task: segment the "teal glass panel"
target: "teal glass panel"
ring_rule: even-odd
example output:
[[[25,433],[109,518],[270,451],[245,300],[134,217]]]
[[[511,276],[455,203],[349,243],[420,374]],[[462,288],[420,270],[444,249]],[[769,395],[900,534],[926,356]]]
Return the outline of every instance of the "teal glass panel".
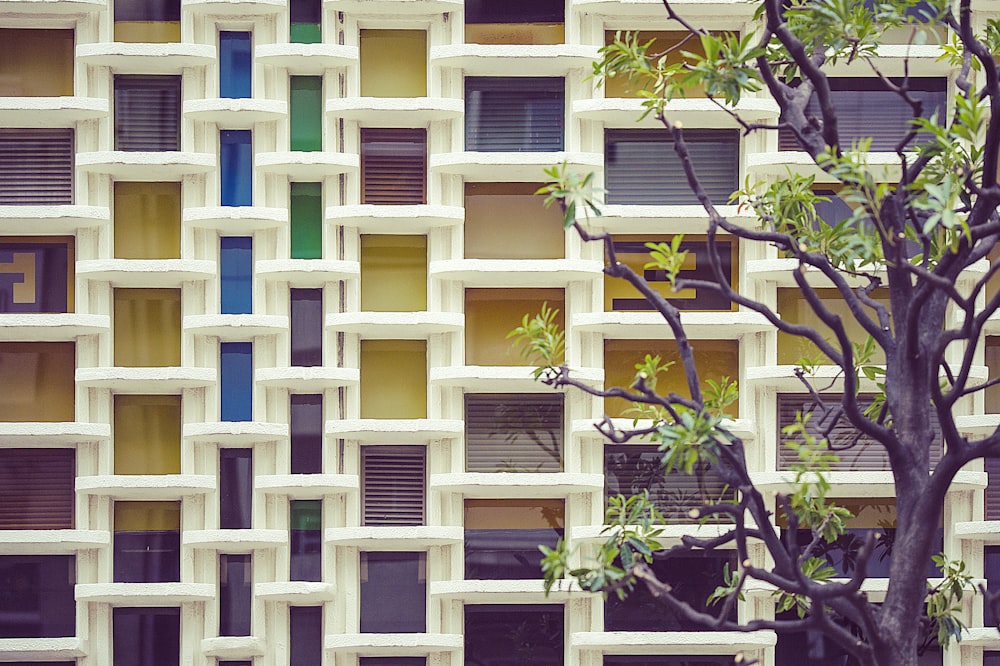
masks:
[[[322,151],[322,77],[314,76],[291,76],[290,84],[290,151]]]
[[[291,203],[290,212],[291,242],[290,254],[292,259],[322,259],[322,222],[323,218],[322,201],[322,183],[300,183],[292,182],[290,194]]]

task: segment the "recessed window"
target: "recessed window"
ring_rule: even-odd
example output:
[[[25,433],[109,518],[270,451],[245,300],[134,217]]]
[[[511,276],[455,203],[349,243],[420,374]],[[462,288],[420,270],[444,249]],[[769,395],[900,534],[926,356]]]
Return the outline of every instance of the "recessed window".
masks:
[[[836,338],[833,332],[819,321],[814,311],[797,288],[777,288],[778,312],[782,320],[792,323],[805,324],[815,327],[820,334],[837,348]],[[788,365],[797,365],[801,359],[806,358],[817,364],[828,365],[832,362],[810,341],[805,338],[778,331],[777,340],[777,359],[779,364]],[[863,342],[869,334],[857,321],[836,288],[818,288],[813,291],[827,310],[840,318],[849,340]],[[888,289],[878,289],[869,294],[868,298],[889,308]],[[872,359],[872,363],[884,363],[884,353],[877,345]],[[866,305],[862,304],[863,311],[874,321],[878,322],[878,314]]]
[[[560,0],[515,0],[499,3],[488,0],[468,0],[465,4],[465,42],[484,44],[561,44],[565,41],[564,20],[564,3]]]
[[[292,366],[320,366],[323,362],[322,350],[323,332],[323,312],[322,289],[290,289],[290,342]]]
[[[470,472],[553,472],[562,470],[564,396],[560,394],[541,393],[537,394],[466,394],[465,400],[466,442],[466,470]]]
[[[220,98],[250,98],[252,89],[252,33],[248,32],[226,31],[219,31],[219,70]]]
[[[367,419],[418,419],[427,417],[427,340],[362,340],[360,360],[360,417]]]
[[[114,40],[118,42],[160,43],[181,42],[180,20],[180,0],[114,0]]]
[[[290,508],[290,581],[320,581],[322,577],[322,502],[318,500],[291,500],[289,504]]]
[[[20,448],[1,448],[0,453],[0,530],[29,529],[71,529],[74,525],[75,490],[75,449]]]
[[[422,204],[426,202],[427,160],[426,129],[386,129],[361,128],[361,200],[362,204],[389,205]]]
[[[220,313],[225,314],[252,314],[253,248],[252,237],[221,237],[219,266],[220,280]]]
[[[704,56],[704,52],[698,35],[684,31],[651,31],[641,30],[634,34],[640,45],[653,41],[647,52],[653,58],[664,58],[664,65],[686,64],[692,63],[692,59],[682,54],[684,52]],[[620,75],[604,80],[604,98],[638,98],[646,80],[641,77],[630,77]],[[705,96],[701,86],[690,86],[683,89],[686,97]],[[605,44],[609,45],[615,42],[617,31],[605,31]]]
[[[289,0],[290,38],[290,43],[318,43],[322,42],[321,29],[321,19],[322,13],[321,0]]]
[[[251,636],[251,610],[253,605],[252,582],[252,563],[250,554],[219,554],[219,636]]]
[[[130,395],[114,395],[114,474],[151,475],[180,474],[181,410],[181,395]]]
[[[489,500],[467,499],[465,503],[465,579],[534,579],[542,577],[539,544],[555,548],[559,539],[563,536],[565,523],[564,502],[560,499],[519,499]]]
[[[317,474],[322,472],[322,453],[324,424],[323,417],[323,394],[291,394],[290,399],[290,436],[291,456],[290,465],[292,474]]]
[[[541,183],[465,183],[464,257],[468,258],[489,259],[556,259],[565,257],[565,231],[562,224],[563,216],[557,206],[544,207],[544,198],[535,194]],[[523,242],[523,238],[532,238],[530,243]]]
[[[467,151],[529,152],[562,151],[564,143],[564,79],[560,77],[465,77],[465,137]]]
[[[362,466],[361,485],[363,512],[362,524],[368,526],[380,525],[385,526],[424,525],[426,470],[426,448],[422,446],[375,445],[362,447]]]
[[[392,656],[388,657],[358,657],[358,666],[426,666],[427,661],[426,657],[420,656],[400,657],[402,656]]]
[[[181,76],[161,75],[114,75],[115,150],[124,151],[176,151],[180,149]]]
[[[0,28],[0,97],[58,97],[74,95],[74,31],[70,29],[18,29]]]
[[[699,201],[689,186],[680,158],[675,154],[672,136],[668,130],[607,129],[605,133],[605,161],[606,203],[630,205],[698,205]],[[685,130],[684,137],[692,163],[705,191],[717,205],[726,204],[732,192],[737,189],[739,180],[739,135],[737,130]]]
[[[322,240],[323,211],[322,204],[322,183],[292,182],[290,186],[290,256],[294,259],[320,259],[323,255]]]
[[[427,32],[423,30],[385,30],[361,29],[360,34],[360,77],[361,95],[368,97],[423,97],[427,95]]]
[[[0,313],[64,313],[74,311],[75,253],[75,239],[71,237],[0,237]]]
[[[561,330],[565,330],[565,291],[561,288],[466,288],[465,293],[465,360],[467,365],[490,366],[525,366],[529,363],[521,354],[519,348],[506,336],[510,331],[520,325],[524,316],[532,317],[539,313],[544,303],[550,308],[559,311],[556,321]]]
[[[248,130],[220,130],[220,202],[222,206],[252,206],[252,187],[253,165],[252,132]]]
[[[289,107],[290,151],[322,151],[323,93],[322,76],[290,76],[289,81]]]
[[[426,552],[362,552],[360,556],[360,629],[361,633],[423,633],[426,629]]]
[[[367,311],[410,312],[427,310],[427,236],[361,234],[361,310]]]
[[[0,375],[4,378],[0,394],[0,422],[75,422],[75,342],[2,342],[0,346]]]
[[[180,607],[162,608],[133,608],[113,607],[112,612],[113,650],[113,666],[176,666],[180,661]]]
[[[300,607],[292,606],[288,608],[289,616],[289,663],[293,666],[323,666],[323,606],[314,606]]]
[[[252,449],[244,449],[224,448],[219,451],[220,529],[250,529],[252,525],[253,477]]]
[[[114,257],[126,259],[180,259],[181,215],[181,182],[115,182],[114,187]]]
[[[124,367],[180,367],[181,347],[181,289],[139,288],[114,288],[114,365]]]
[[[564,662],[564,605],[464,605],[465,623],[465,663],[495,666],[509,664],[514,656],[519,666],[561,666]]]
[[[76,606],[74,596],[74,587],[76,580],[76,557],[72,555],[0,555],[0,638],[38,638],[71,637],[76,635]]]
[[[603,666],[733,666],[735,657],[731,654],[715,656],[714,655],[693,655],[604,655]]]
[[[0,205],[66,205],[74,203],[74,133],[72,129],[0,128]]]
[[[222,342],[220,346],[219,382],[220,404],[220,417],[222,421],[253,421],[253,415],[253,365],[252,342]]]
[[[164,501],[115,501],[114,508],[113,567],[114,582],[136,583],[178,582],[180,578],[180,502]]]

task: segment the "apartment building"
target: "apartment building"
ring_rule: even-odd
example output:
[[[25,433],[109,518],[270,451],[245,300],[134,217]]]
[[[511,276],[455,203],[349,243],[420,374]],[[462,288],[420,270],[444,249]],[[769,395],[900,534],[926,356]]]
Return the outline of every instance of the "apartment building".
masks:
[[[575,376],[598,386],[628,383],[632,365],[646,353],[674,355],[669,332],[634,291],[603,277],[601,250],[561,231],[558,215],[533,195],[551,164],[594,173],[607,192],[606,215],[587,224],[613,233],[621,258],[641,268],[645,243],[684,233],[698,275],[706,217],[683,181],[667,134],[651,120],[637,121],[641,106],[625,81],[598,89],[588,77],[598,49],[620,29],[639,29],[662,45],[683,39],[654,0],[0,0],[0,662],[70,666],[509,666],[716,666],[742,652],[770,666],[845,663],[830,647],[825,661],[808,660],[810,637],[702,631],[659,609],[641,592],[624,603],[564,587],[544,595],[536,546],[564,537],[584,549],[599,540],[606,494],[648,488],[667,517],[666,544],[688,531],[690,505],[725,492],[710,476],[659,478],[653,447],[606,444],[591,425],[603,412],[626,419],[626,405],[546,389],[510,346],[505,334],[544,303],[558,307]],[[758,317],[708,293],[676,294],[707,377],[736,377],[742,389],[733,429],[746,439],[761,488],[779,490],[787,463],[778,431],[805,403],[791,366],[804,350]],[[685,126],[698,169],[718,202],[744,182],[812,171],[804,154],[775,133],[742,136],[731,116],[694,92],[667,107]],[[1000,581],[999,501],[981,467],[958,474],[940,528],[942,547],[982,578]],[[845,455],[833,477],[835,495],[858,512],[850,535],[893,527],[892,479],[884,458],[863,447]],[[734,285],[796,321],[809,317],[794,288],[791,262],[767,247],[732,241],[728,268]],[[858,71],[845,69],[836,85],[847,131],[875,135],[871,161],[888,160],[903,110]],[[1000,637],[977,599],[965,599],[968,631],[961,645],[927,651],[926,664],[1000,665]],[[884,46],[883,70],[899,75],[907,54],[929,109],[948,105],[949,71],[934,46]],[[724,554],[672,562],[661,571],[692,602],[702,604],[731,558]],[[735,0],[685,0],[673,4],[710,30],[755,31],[751,7]],[[1000,394],[968,406],[963,428],[982,433],[1000,424]],[[746,121],[776,120],[777,104],[763,94],[743,100],[736,111]],[[753,589],[738,606],[738,618],[773,617],[774,597]],[[872,599],[884,593],[890,540],[884,540],[870,567]],[[999,324],[983,353],[983,366],[1000,373]],[[843,217],[846,204],[820,179],[833,198],[823,215]],[[753,226],[745,211],[723,204],[731,220]],[[835,560],[850,570],[849,543]]]

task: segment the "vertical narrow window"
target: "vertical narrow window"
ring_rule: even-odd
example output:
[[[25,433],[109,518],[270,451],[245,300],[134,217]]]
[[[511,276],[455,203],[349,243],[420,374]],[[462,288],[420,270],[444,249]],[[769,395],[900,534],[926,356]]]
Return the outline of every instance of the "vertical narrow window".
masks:
[[[74,588],[76,577],[76,557],[72,555],[0,555],[0,638],[38,638],[71,637],[76,635]]]
[[[555,546],[564,533],[564,502],[560,499],[528,499],[478,500],[466,499],[465,504],[465,578],[470,579],[532,579],[541,577],[539,545]]]
[[[120,394],[113,396],[114,426],[114,474],[137,475],[180,474],[181,410],[181,395],[130,395]]]
[[[363,204],[389,205],[420,204],[426,203],[427,160],[426,129],[383,129],[361,128],[361,155],[362,187],[361,200]]]
[[[220,202],[222,206],[252,206],[252,175],[253,165],[252,132],[248,130],[220,130]]]
[[[465,352],[467,365],[493,366],[520,366],[525,364],[525,360],[506,336],[509,331],[519,325],[525,313],[538,313],[544,303],[559,313],[556,319],[560,329],[564,329],[565,311],[565,297],[563,288],[466,288],[465,293]]]
[[[252,569],[251,554],[219,554],[219,636],[249,636],[251,632],[251,611],[253,603],[252,586]]]
[[[75,489],[75,449],[5,449],[0,449],[0,530],[27,529],[71,529],[74,525]]]
[[[252,67],[251,32],[219,31],[219,66],[220,98],[250,98],[252,89]]]
[[[0,205],[67,205],[73,203],[74,171],[74,130],[68,129],[0,128]]]
[[[466,151],[525,152],[562,151],[564,143],[563,127],[564,121],[564,79],[552,77],[465,77],[465,129]]]
[[[115,149],[122,151],[178,151],[180,146],[181,77],[164,75],[114,75],[114,125]]]
[[[289,648],[290,664],[294,666],[322,666],[323,660],[323,627],[322,606],[297,607],[292,605],[289,609]]]
[[[74,31],[70,29],[15,29],[1,28],[0,36],[0,97],[54,97],[74,95]]]
[[[220,415],[222,421],[252,421],[253,367],[252,342],[225,342],[220,344]]]
[[[517,655],[518,666],[561,666],[564,662],[564,606],[552,604],[544,605],[475,605],[469,604],[464,606],[465,624],[464,630],[466,664],[496,664],[509,662],[511,655]]]
[[[113,213],[114,235],[114,257],[127,259],[180,259],[181,215],[181,182],[115,182],[114,187],[114,206]]]
[[[322,184],[310,182],[292,182],[290,186],[290,226],[291,230],[290,243],[290,253],[292,259],[322,259],[322,226],[323,220],[322,197]]]
[[[362,234],[361,239],[361,309],[365,311],[390,311],[402,312],[423,311],[427,309],[427,236],[383,235]]]
[[[175,367],[181,365],[181,289],[152,289],[114,288],[114,362],[116,366],[131,367]]]
[[[225,314],[252,314],[252,288],[253,264],[252,237],[221,237],[220,242],[220,313]]]
[[[223,448],[219,452],[220,529],[250,529],[252,525],[253,477],[252,449],[243,449]]]
[[[180,0],[114,0],[114,40],[120,42],[153,43],[181,42],[180,17]]]
[[[113,659],[112,666],[177,666],[180,662],[180,607],[160,608],[138,608],[112,607]]]
[[[290,289],[290,328],[291,366],[322,366],[323,310],[322,289]]]
[[[321,19],[322,13],[321,0],[289,0],[290,28],[290,43],[318,43],[322,42],[321,29]]]
[[[174,582],[180,581],[180,502],[142,501],[115,501],[114,506],[113,582],[139,583]]]
[[[412,419],[427,418],[427,344],[425,340],[361,340],[360,378],[360,417],[366,419]]]
[[[322,76],[290,76],[289,111],[290,135],[290,151],[322,151],[322,121],[323,115]]]
[[[75,342],[2,342],[0,346],[0,375],[3,379],[0,389],[0,422],[70,422],[75,420]]]
[[[427,95],[427,33],[423,30],[384,30],[362,29],[360,33],[360,43],[361,95],[368,97],[423,97]]]
[[[426,448],[422,446],[391,446],[366,446],[362,448],[362,490],[363,524],[367,526],[378,525],[420,525],[424,524],[425,480],[426,469],[425,464]]]
[[[290,570],[289,579],[293,581],[320,581],[322,577],[322,500],[291,500],[289,504],[290,510]]]
[[[360,632],[365,633],[422,633],[426,631],[426,552],[362,552],[360,556],[361,581],[360,586]]]
[[[322,472],[323,416],[323,404],[322,395],[291,394],[290,400],[291,474],[317,474]]]

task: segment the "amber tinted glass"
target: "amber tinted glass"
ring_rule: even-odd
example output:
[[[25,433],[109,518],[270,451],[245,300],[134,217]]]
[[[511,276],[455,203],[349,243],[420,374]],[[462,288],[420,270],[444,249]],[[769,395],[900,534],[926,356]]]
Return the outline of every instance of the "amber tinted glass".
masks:
[[[152,475],[180,473],[181,411],[181,397],[177,395],[115,395],[114,400],[114,474],[139,474]]]
[[[74,31],[70,29],[5,29],[0,29],[0,97],[69,96],[74,95]]]
[[[0,377],[4,377],[0,395],[0,421],[13,422],[67,422],[75,420],[75,342],[7,342],[0,344]]]
[[[114,289],[114,361],[116,366],[133,367],[172,367],[180,365],[181,331],[181,291],[177,289]]]
[[[551,308],[560,310],[557,319],[560,328],[564,328],[564,289],[479,289],[466,289],[465,295],[466,337],[466,364],[488,366],[518,366],[528,364],[506,336],[511,330],[520,325],[525,314],[536,315],[545,302]]]
[[[114,257],[129,259],[163,259],[180,258],[181,200],[181,184],[177,182],[152,183],[144,182],[115,182],[114,187]]]
[[[562,216],[557,206],[544,207],[544,198],[535,194],[541,185],[534,183],[466,183],[465,188],[465,257],[488,259],[552,259],[565,257],[565,232],[562,226]],[[530,238],[531,242],[525,243],[524,238]]]
[[[361,340],[360,388],[361,392],[361,418],[389,419],[394,418],[426,418],[427,357],[426,340]]]

